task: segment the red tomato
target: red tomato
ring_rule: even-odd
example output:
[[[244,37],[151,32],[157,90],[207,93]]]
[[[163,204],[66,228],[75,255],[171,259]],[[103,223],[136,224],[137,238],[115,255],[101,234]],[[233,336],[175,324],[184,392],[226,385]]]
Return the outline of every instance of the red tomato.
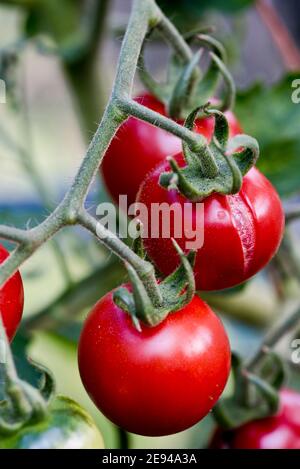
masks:
[[[196,213],[196,205],[194,204],[190,213],[182,217],[181,236],[176,235],[174,218],[170,224],[170,232],[162,236],[162,230],[158,228],[158,222],[151,224],[151,204],[155,203],[178,204],[176,211],[182,213],[186,203],[190,202],[175,190],[168,191],[159,185],[159,175],[164,171],[169,171],[168,163],[163,163],[149,174],[142,185],[136,201],[146,204],[147,213],[140,216],[143,223],[153,229],[157,228],[158,235],[151,237],[151,229],[143,242],[148,255],[163,274],[167,275],[175,269],[179,261],[178,256],[171,241],[171,237],[175,238],[182,249],[186,250],[187,238],[184,233],[183,226],[192,225],[199,235],[201,231],[204,235],[204,244],[197,251],[194,273],[198,290],[217,290],[232,287],[245,281],[262,269],[270,260],[278,249],[283,234],[284,224],[284,215],[282,205],[278,195],[271,183],[256,168],[252,168],[244,178],[242,188],[238,194],[226,196],[214,194],[203,200],[204,206],[204,223]],[[183,154],[178,154],[176,158],[179,165],[184,166]]]
[[[111,421],[130,432],[148,436],[161,436],[182,431],[195,424],[206,415],[217,401],[225,386],[230,370],[230,347],[226,333],[220,320],[199,297],[195,296],[189,305],[177,312],[171,314],[160,324],[153,328],[142,326],[142,331],[138,332],[134,327],[130,316],[116,305],[110,292],[96,304],[85,323],[79,343],[79,369],[84,386],[96,405]]]
[[[22,280],[19,271],[0,289],[0,310],[2,314],[3,322],[6,329],[7,334],[10,341],[12,340],[14,336],[18,326],[21,320],[23,310],[24,300],[24,296]],[[0,244],[0,263],[2,263],[9,255],[5,248]]]
[[[274,416],[251,422],[234,431],[222,433],[222,430],[217,430],[210,447],[214,448],[223,449],[300,449],[300,394],[290,389],[283,389],[280,393],[280,398],[281,404],[279,412]]]
[[[168,156],[177,153],[181,148],[181,140],[173,135],[165,131],[133,117],[130,117],[120,128],[107,151],[101,167],[101,169],[105,184],[113,199],[118,203],[119,199],[119,195],[128,195],[128,205],[135,202],[137,192],[147,173]],[[138,102],[166,117],[166,111],[164,105],[148,93],[134,99]],[[210,139],[213,133],[214,127],[214,117],[210,117],[196,121],[195,131]],[[230,111],[225,114],[229,121],[231,132],[231,136],[241,133],[241,129],[234,115]]]

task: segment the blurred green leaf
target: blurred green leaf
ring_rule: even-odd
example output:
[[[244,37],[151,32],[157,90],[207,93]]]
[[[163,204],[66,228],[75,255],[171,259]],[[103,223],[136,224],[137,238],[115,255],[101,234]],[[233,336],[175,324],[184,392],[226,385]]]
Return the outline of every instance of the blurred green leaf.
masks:
[[[30,8],[25,26],[25,29],[28,36],[34,36],[39,34],[48,35],[58,44],[60,44],[74,34],[78,29],[80,22],[81,11],[80,4],[81,6],[80,0],[45,0],[42,2],[38,3],[36,7]]]
[[[236,112],[245,132],[258,139],[260,146],[260,155],[258,166],[277,188],[281,196],[287,196],[300,190],[300,134],[299,130],[300,116],[300,105],[292,103],[292,83],[294,79],[298,78],[299,74],[294,73],[286,76],[278,83],[270,87],[263,84],[256,84],[248,90],[238,93],[236,107]]]
[[[218,10],[229,13],[234,13],[249,6],[254,3],[254,0],[172,0],[174,1],[166,0],[157,0],[157,2],[162,9],[176,24],[179,28],[187,30],[191,30],[196,23],[200,20],[203,14],[208,10]]]
[[[20,378],[34,386],[37,387],[39,386],[39,381],[41,377],[41,373],[32,365],[28,359],[27,347],[29,346],[30,342],[29,338],[19,332],[12,343],[12,351],[16,367]]]

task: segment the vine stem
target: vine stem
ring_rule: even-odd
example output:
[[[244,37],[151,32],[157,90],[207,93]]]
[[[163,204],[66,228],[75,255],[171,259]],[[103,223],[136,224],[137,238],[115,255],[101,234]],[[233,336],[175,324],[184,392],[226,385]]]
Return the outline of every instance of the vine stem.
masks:
[[[267,334],[264,339],[259,349],[250,360],[246,364],[246,368],[250,371],[254,371],[257,366],[270,348],[274,347],[279,340],[286,334],[294,328],[296,324],[300,322],[300,305],[299,303],[288,316],[284,318],[275,325]]]
[[[150,297],[152,300],[154,305],[159,306],[161,305],[163,300],[158,286],[156,280],[154,267],[151,263],[142,259],[124,243],[122,243],[118,237],[107,229],[85,210],[82,210],[78,216],[79,223],[91,232],[106,245],[109,249],[123,260],[128,262],[135,270],[142,280]]]
[[[208,146],[207,141],[201,134],[197,134],[168,118],[158,113],[147,108],[131,99],[125,98],[117,100],[118,108],[128,114],[143,120],[151,124],[162,128],[175,135],[185,142],[192,151],[196,153],[201,152],[201,157],[205,165],[206,162],[208,167],[217,168],[214,158]]]
[[[32,229],[23,231],[0,225],[0,237],[17,242],[18,246],[0,266],[0,285],[4,284],[18,269],[23,262],[27,259],[45,242],[56,234],[59,230],[68,225],[81,225],[98,236],[103,227],[84,210],[84,203],[92,181],[96,174],[106,151],[119,126],[127,119],[131,111],[125,103],[131,103],[130,98],[139,56],[148,30],[155,25],[160,25],[160,30],[167,36],[175,50],[183,56],[189,55],[188,49],[179,33],[169,22],[153,0],[134,0],[132,11],[126,33],[124,37],[119,59],[113,90],[104,114],[73,182],[62,201],[44,222]],[[160,302],[160,295],[155,278],[153,266],[140,258],[119,239],[115,235],[105,232],[100,241],[119,256],[133,266],[156,304]],[[182,126],[178,125],[167,119],[159,120],[156,112],[145,112],[144,106],[132,110],[136,117],[147,120],[168,130],[184,140],[196,151],[200,148],[205,148],[205,140]]]

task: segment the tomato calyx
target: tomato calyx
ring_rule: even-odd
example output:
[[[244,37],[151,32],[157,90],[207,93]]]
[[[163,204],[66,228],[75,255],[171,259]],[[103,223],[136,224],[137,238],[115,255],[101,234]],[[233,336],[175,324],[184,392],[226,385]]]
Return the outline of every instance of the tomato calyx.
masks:
[[[231,75],[225,64],[226,62],[226,53],[222,44],[213,37],[207,34],[208,31],[193,31],[186,39],[189,44],[193,43],[200,44],[201,49],[194,54],[190,60],[184,60],[176,54],[172,55],[169,63],[166,83],[161,84],[157,82],[146,69],[144,57],[145,47],[150,37],[155,29],[153,28],[149,33],[143,45],[139,59],[139,74],[142,81],[146,87],[157,99],[165,104],[169,116],[174,120],[182,119],[193,110],[195,101],[200,105],[204,105],[216,92],[222,77],[225,84],[225,90],[223,99],[219,106],[220,109],[225,111],[233,107],[235,99],[235,86]],[[204,75],[201,74],[200,59],[204,56],[204,51],[208,51],[209,65]]]
[[[161,186],[169,190],[176,189],[189,200],[194,201],[200,201],[207,197],[213,193],[219,193],[224,195],[235,194],[239,192],[241,188],[243,177],[255,164],[259,156],[259,146],[257,140],[245,134],[238,135],[229,140],[229,127],[227,118],[222,112],[216,109],[209,109],[209,104],[196,109],[188,116],[185,125],[189,130],[193,129],[196,118],[203,112],[206,116],[215,116],[215,125],[213,137],[211,143],[203,149],[192,149],[183,141],[183,151],[187,165],[181,169],[173,157],[169,157],[168,160],[172,171],[161,174],[159,182]]]
[[[121,287],[114,292],[113,299],[117,306],[127,312],[131,316],[133,323],[137,330],[141,331],[140,321],[150,327],[154,327],[163,321],[170,312],[178,311],[188,304],[192,299],[195,293],[195,281],[193,271],[195,256],[195,251],[190,251],[186,256],[175,240],[172,240],[174,247],[179,255],[181,261],[179,267],[165,279],[157,283],[158,288],[161,300],[158,302],[156,297],[151,297],[151,291],[147,291],[143,281],[135,270],[129,263],[125,263],[128,273],[132,288],[132,293],[126,288]]]
[[[40,376],[40,385],[38,389],[19,378],[15,367],[2,321],[0,316],[0,338],[5,347],[5,360],[0,366],[0,380],[4,383],[1,395],[0,418],[0,435],[8,436],[14,434],[27,425],[41,421],[46,418],[48,411],[48,405],[54,393],[54,381],[52,376],[48,370],[32,361],[30,362]]]
[[[232,395],[220,400],[213,409],[213,415],[219,426],[226,431],[236,429],[249,422],[276,414],[279,407],[279,391],[283,384],[285,377],[285,372],[283,363],[279,357],[273,352],[267,351],[261,362],[257,370],[253,372],[247,369],[238,355],[232,353],[232,370],[234,382],[234,390]]]

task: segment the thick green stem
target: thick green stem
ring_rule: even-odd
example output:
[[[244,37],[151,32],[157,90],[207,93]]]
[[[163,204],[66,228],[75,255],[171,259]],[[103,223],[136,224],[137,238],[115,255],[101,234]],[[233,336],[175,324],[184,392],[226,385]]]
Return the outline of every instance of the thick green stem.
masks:
[[[77,213],[81,208],[83,204],[91,183],[97,172],[106,151],[110,143],[118,128],[126,118],[126,116],[121,114],[114,105],[113,101],[110,102],[107,107],[100,124],[88,148],[86,155],[83,160],[75,179],[62,204],[69,211],[68,216],[70,221],[76,223]]]
[[[9,241],[11,241],[17,244],[24,244],[28,242],[28,237],[27,232],[21,229],[16,228],[4,225],[0,225],[0,238]]]
[[[96,236],[106,246],[120,258],[131,265],[137,273],[143,282],[149,296],[155,305],[160,306],[162,303],[162,297],[156,280],[154,267],[151,263],[142,259],[124,243],[114,234],[108,230],[99,222],[86,211],[82,210],[78,216],[78,220],[82,226],[86,228]]]
[[[197,154],[201,154],[201,160],[205,168],[211,168],[211,176],[214,177],[218,169],[211,151],[210,150],[206,139],[200,134],[196,134],[187,128],[164,116],[142,105],[131,99],[118,99],[116,103],[119,109],[128,114],[150,123],[151,124],[164,129],[186,142],[191,151]]]
[[[154,2],[148,0],[141,2],[138,0],[134,0],[133,6],[133,10],[123,42],[120,54],[122,58],[119,62],[117,70],[116,77],[113,89],[113,96],[124,97],[130,96],[132,91],[134,79],[139,58],[143,43],[149,27],[153,13]],[[131,34],[133,30],[135,34]]]

